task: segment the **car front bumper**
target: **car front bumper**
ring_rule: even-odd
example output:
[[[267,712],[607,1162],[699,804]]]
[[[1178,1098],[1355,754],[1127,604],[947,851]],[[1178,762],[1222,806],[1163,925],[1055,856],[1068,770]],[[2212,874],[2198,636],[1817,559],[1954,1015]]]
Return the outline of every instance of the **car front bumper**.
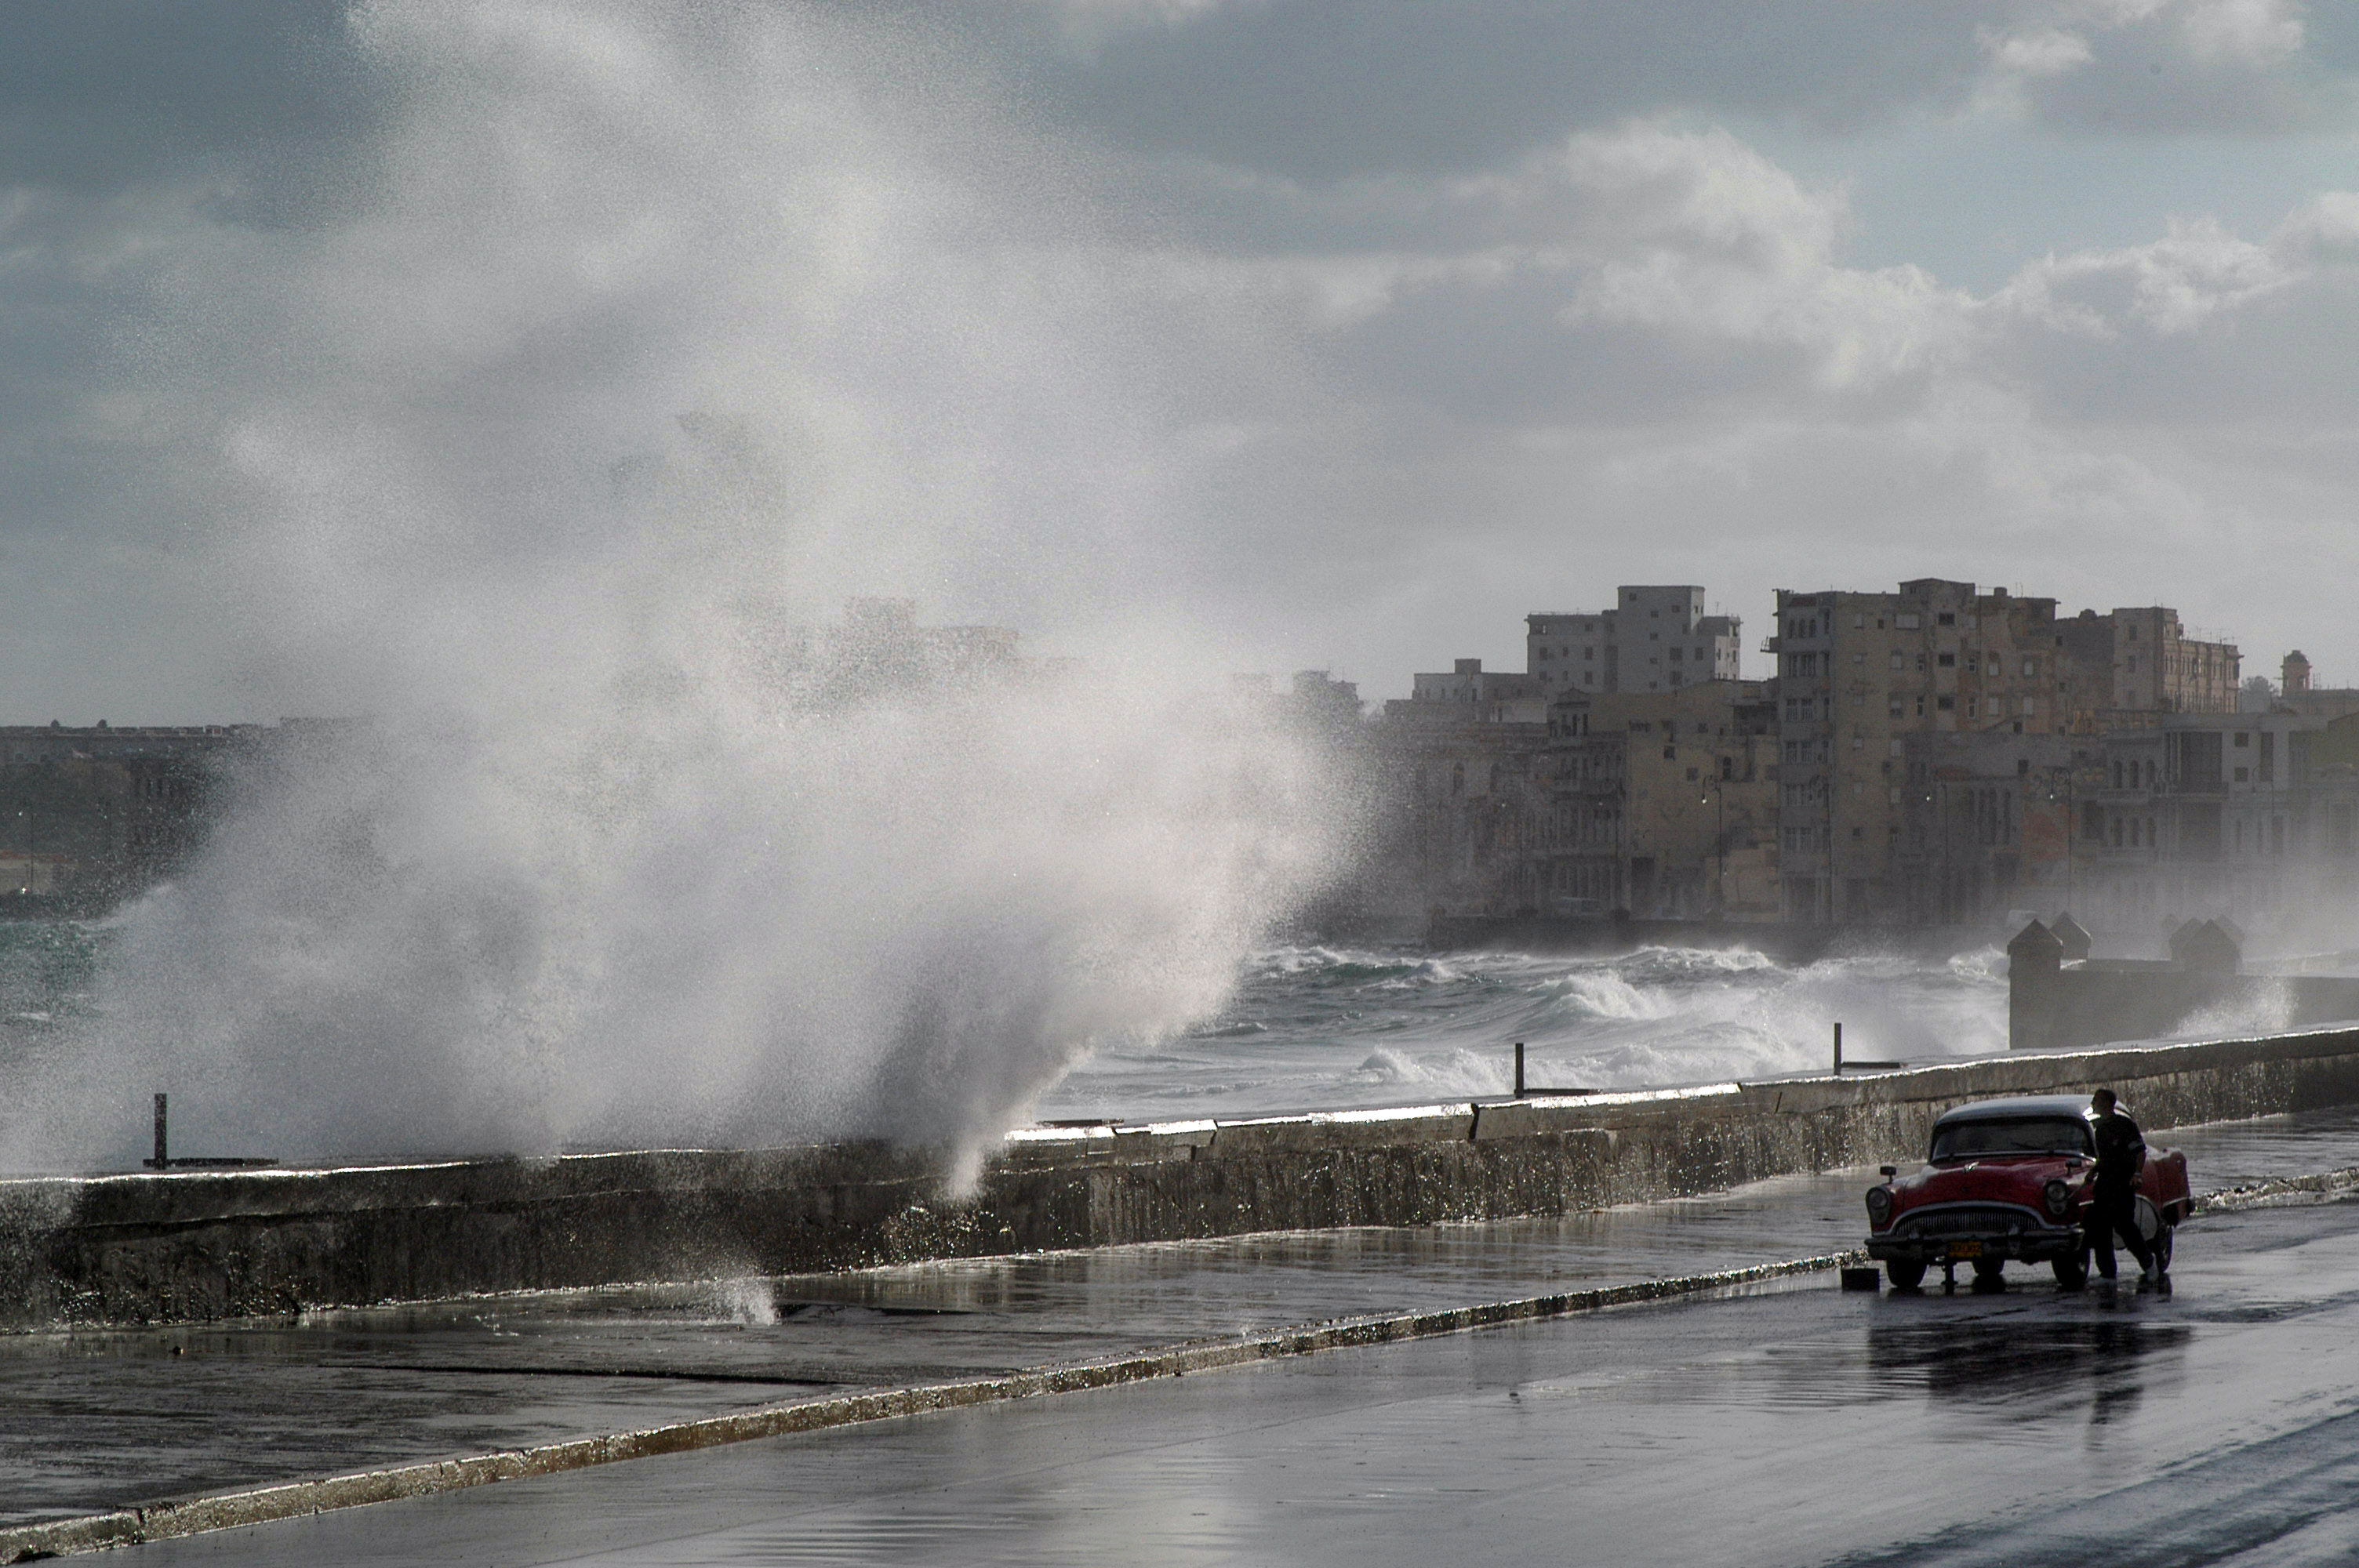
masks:
[[[1870,1258],[1881,1261],[1921,1262],[1929,1265],[1985,1258],[2038,1262],[2078,1254],[2085,1249],[2084,1237],[2077,1225],[1971,1234],[1947,1234],[1925,1237],[1871,1235],[1865,1247]]]

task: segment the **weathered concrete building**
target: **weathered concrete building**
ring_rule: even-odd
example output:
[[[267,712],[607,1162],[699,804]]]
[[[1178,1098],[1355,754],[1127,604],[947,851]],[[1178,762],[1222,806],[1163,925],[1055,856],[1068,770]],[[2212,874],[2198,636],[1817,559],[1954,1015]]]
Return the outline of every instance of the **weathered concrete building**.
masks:
[[[2167,715],[2147,727],[2114,730],[2099,739],[2099,762],[2078,794],[2077,910],[2093,927],[2147,932],[2196,914],[2226,914],[2255,927],[2300,912],[2344,909],[2359,885],[2359,716],[2332,719],[2281,710],[2267,714]]]
[[[75,907],[98,908],[166,873],[199,842],[227,768],[299,730],[307,721],[288,720],[280,726],[234,725],[161,727],[0,726],[0,900],[59,900]]]
[[[1705,589],[1696,585],[1620,586],[1614,608],[1600,611],[1544,611],[1527,616],[1527,671],[1549,698],[1570,691],[1627,693],[1669,691],[1706,680],[1735,680],[1740,675],[1741,620],[1705,612]]]
[[[2006,731],[1920,731],[1902,737],[1902,828],[1894,863],[1908,921],[1916,925],[1973,925],[2022,906],[2058,911],[2073,907],[2073,807],[2076,769],[2085,769],[2096,752],[2093,740],[2068,735]]]
[[[1411,721],[1538,724],[1544,722],[1546,695],[1537,677],[1508,672],[1485,672],[1479,658],[1455,659],[1452,671],[1418,673],[1412,676],[1412,696],[1405,704],[1397,699],[1387,704],[1387,712],[1404,708]]]
[[[1528,842],[1530,903],[1548,914],[1603,914],[1619,908],[1641,916],[1768,918],[1776,914],[1776,700],[1760,683],[1718,680],[1653,693],[1567,693],[1553,701],[1537,779],[1546,812]]]
[[[1940,579],[1917,579],[1893,592],[1779,591],[1777,630],[1768,647],[1777,655],[1780,697],[1780,848],[1782,907],[1791,920],[1858,922],[1902,917],[1909,902],[1899,873],[1907,777],[1906,738],[1918,733],[1988,732],[2011,736],[2088,732],[2164,713],[2234,710],[2239,661],[2234,647],[2186,638],[2174,611],[2144,608],[2058,621],[2053,601]]]
[[[1376,740],[1381,766],[1393,782],[1397,817],[1389,839],[1393,882],[1413,888],[1416,902],[1429,913],[1502,914],[1530,908],[1538,895],[1528,856],[1544,818],[1544,797],[1539,788],[1540,757],[1548,738],[1546,723],[1497,719],[1497,706],[1486,703],[1390,701]]]

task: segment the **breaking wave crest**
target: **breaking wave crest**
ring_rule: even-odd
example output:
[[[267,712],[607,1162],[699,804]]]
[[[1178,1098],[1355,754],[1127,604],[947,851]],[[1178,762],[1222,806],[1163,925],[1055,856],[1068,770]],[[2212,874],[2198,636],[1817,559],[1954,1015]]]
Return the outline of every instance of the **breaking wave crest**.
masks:
[[[1544,1087],[1612,1089],[1702,1082],[1811,1070],[1829,1062],[1832,1023],[1844,1022],[1847,1052],[1859,1058],[1933,1059],[1989,1054],[2006,1048],[2004,959],[1993,950],[1939,959],[1864,955],[1786,966],[1756,950],[1649,946],[1620,957],[1557,957],[1339,946],[1291,946],[1257,954],[1235,1000],[1221,1018],[1169,1042],[1113,1048],[1080,1068],[1049,1098],[1059,1110],[1153,1116],[1159,1103],[1189,1111],[1299,1109],[1497,1094],[1511,1087],[1513,1043],[1526,1043],[1529,1082]]]

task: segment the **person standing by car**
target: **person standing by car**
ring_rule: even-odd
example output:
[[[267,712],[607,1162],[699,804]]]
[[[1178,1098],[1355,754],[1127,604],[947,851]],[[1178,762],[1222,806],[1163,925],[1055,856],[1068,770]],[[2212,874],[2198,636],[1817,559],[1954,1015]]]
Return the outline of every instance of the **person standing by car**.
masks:
[[[2116,1263],[2113,1243],[2117,1233],[2140,1266],[2142,1281],[2154,1280],[2158,1272],[2158,1259],[2149,1249],[2137,1223],[2136,1182],[2147,1154],[2144,1140],[2134,1121],[2118,1108],[2117,1096],[2108,1087],[2094,1090],[2090,1109],[2095,1149],[2095,1166],[2087,1223],[2100,1276],[2109,1281],[2116,1277]]]

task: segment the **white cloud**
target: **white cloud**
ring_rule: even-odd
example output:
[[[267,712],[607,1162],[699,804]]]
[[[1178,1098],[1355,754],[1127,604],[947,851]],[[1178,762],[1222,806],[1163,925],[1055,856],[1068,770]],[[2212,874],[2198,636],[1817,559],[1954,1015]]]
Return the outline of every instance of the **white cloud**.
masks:
[[[2164,334],[2193,331],[2222,311],[2227,311],[2293,282],[2297,275],[2272,248],[2238,238],[2207,219],[2172,222],[2166,237],[2144,245],[2045,258],[2025,268],[2000,293],[1995,303],[2062,332],[2101,336],[2114,335],[2134,320]]]
[[[2003,71],[2026,76],[2039,77],[2058,75],[2089,63],[2094,58],[2086,38],[2077,33],[2052,27],[2003,35],[1985,29],[1981,39],[1995,65]]]
[[[2265,68],[2279,65],[2301,52],[2307,38],[2299,6],[2288,0],[2193,0],[2182,11],[2179,24],[2190,55],[2201,61],[2227,60]]]

